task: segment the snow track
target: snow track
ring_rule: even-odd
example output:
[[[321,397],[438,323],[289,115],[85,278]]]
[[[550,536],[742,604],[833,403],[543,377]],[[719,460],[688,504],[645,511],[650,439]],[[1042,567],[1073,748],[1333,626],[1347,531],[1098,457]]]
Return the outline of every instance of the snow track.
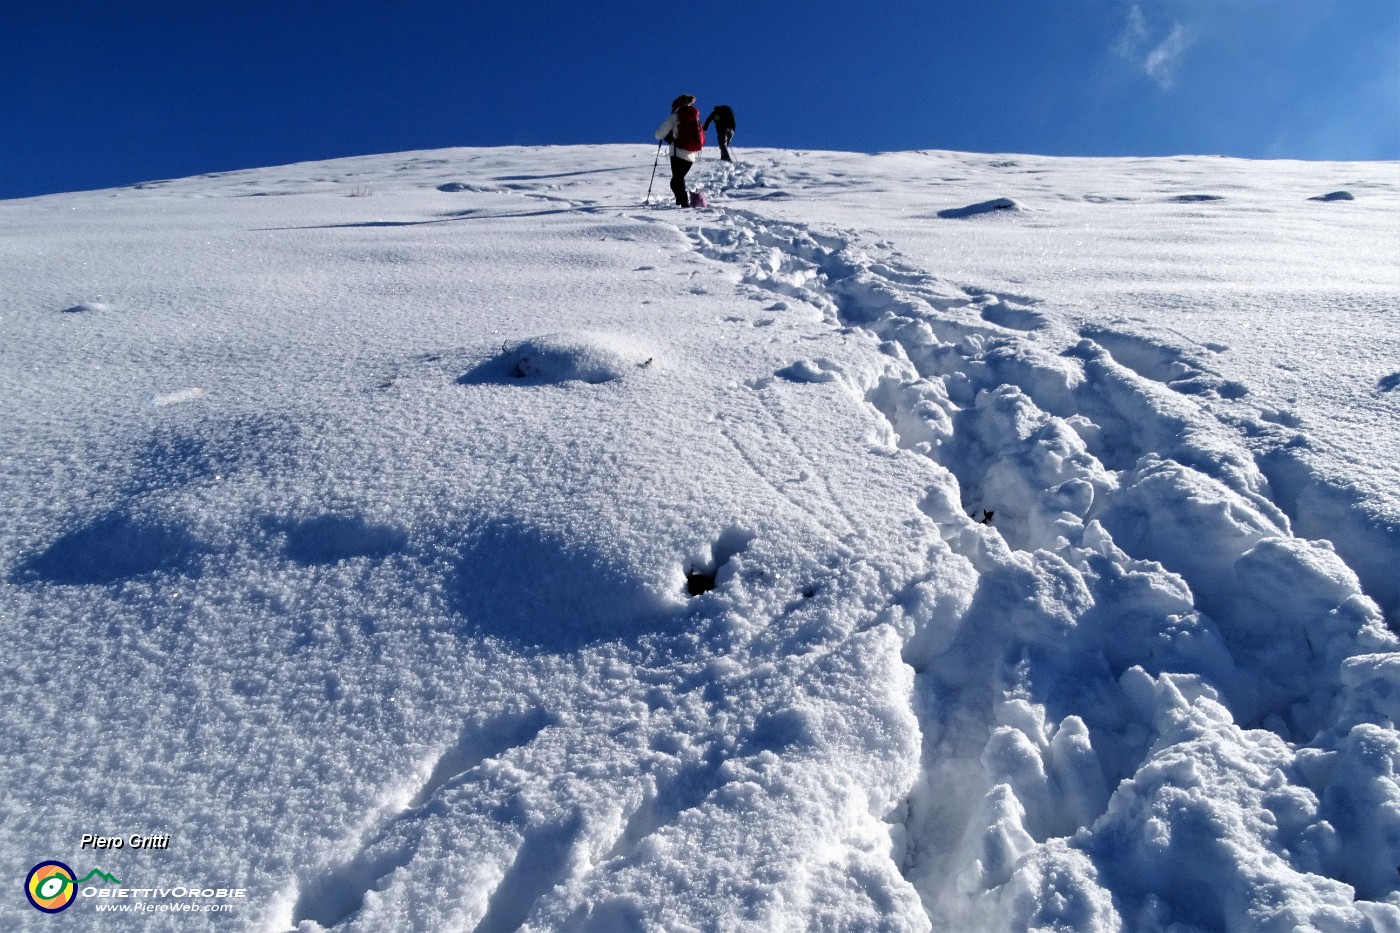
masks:
[[[871,259],[854,235],[836,236],[730,209],[718,224],[700,225],[691,235],[703,256],[742,268],[742,285],[818,309],[832,327],[867,333],[888,360],[878,372],[845,373],[822,359],[795,364],[791,381],[840,379],[865,398],[885,424],[890,444],[931,460],[939,476],[921,507],[938,525],[953,555],[929,554],[930,572],[908,584],[880,617],[901,632],[904,659],[917,671],[912,704],[923,736],[920,772],[906,801],[889,816],[903,827],[900,869],[920,893],[934,928],[1150,928],[1172,916],[1205,926],[1298,928],[1334,922],[1347,929],[1400,922],[1396,907],[1350,901],[1341,878],[1366,898],[1394,899],[1395,878],[1371,888],[1345,853],[1367,845],[1327,811],[1331,794],[1311,763],[1324,760],[1370,783],[1361,747],[1377,741],[1375,730],[1354,717],[1358,696],[1399,686],[1377,672],[1400,646],[1331,544],[1296,538],[1263,473],[1230,430],[1188,396],[1237,398],[1247,391],[1162,346],[1101,328],[1085,328],[1081,343],[1056,356],[1035,344],[1035,302],[952,285],[889,258]],[[1232,797],[1263,816],[1288,799],[1289,819],[1221,825],[1217,849],[1172,841],[1199,822],[1220,819],[1214,796]],[[1266,909],[1250,907],[1242,895],[1268,877],[1281,879],[1291,893]],[[972,585],[949,588],[948,561],[970,564]],[[1398,861],[1400,843],[1386,843],[1385,863]],[[1387,824],[1386,837],[1400,840],[1400,823]]]

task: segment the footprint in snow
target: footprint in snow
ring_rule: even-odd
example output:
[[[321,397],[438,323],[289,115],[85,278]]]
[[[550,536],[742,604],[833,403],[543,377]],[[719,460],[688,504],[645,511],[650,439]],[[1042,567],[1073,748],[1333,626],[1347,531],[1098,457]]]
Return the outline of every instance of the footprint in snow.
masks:
[[[438,820],[437,813],[418,810],[437,794],[468,778],[475,767],[531,742],[554,720],[542,710],[533,709],[520,713],[499,715],[493,719],[472,721],[464,728],[455,744],[441,751],[431,773],[405,808],[354,844],[359,848],[353,857],[305,880],[293,909],[293,922],[313,921],[322,927],[337,927],[362,908],[367,895],[384,877],[407,864],[411,854],[389,844],[396,828],[408,822]]]
[[[1109,353],[1113,360],[1146,379],[1157,381],[1182,394],[1237,399],[1248,395],[1248,387],[1238,381],[1228,380],[1207,369],[1180,349],[1143,336],[1088,324],[1080,330],[1081,336],[1097,344]]]
[[[1047,322],[1043,315],[1030,309],[1009,304],[1005,302],[998,302],[985,306],[980,313],[981,317],[990,323],[1015,330],[1032,331],[1044,326]]]

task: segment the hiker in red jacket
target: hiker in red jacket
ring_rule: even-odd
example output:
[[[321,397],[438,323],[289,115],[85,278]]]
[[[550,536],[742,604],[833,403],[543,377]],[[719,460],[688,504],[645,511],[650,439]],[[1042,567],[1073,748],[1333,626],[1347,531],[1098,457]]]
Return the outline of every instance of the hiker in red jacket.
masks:
[[[694,105],[696,98],[692,95],[681,95],[673,101],[671,114],[656,131],[655,137],[659,140],[666,140],[671,143],[670,156],[672,175],[670,186],[680,207],[688,207],[690,203],[684,180],[692,165],[698,160],[705,138],[698,110]]]

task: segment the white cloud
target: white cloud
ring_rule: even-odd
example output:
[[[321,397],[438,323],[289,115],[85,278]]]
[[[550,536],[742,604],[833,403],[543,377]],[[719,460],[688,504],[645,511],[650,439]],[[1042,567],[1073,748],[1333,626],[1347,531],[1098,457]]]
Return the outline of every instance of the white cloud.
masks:
[[[1163,88],[1172,86],[1178,61],[1194,40],[1189,29],[1180,22],[1174,22],[1165,36],[1154,41],[1153,32],[1141,7],[1134,3],[1128,11],[1126,24],[1114,47],[1116,53],[1130,60]]]
[[[1186,27],[1178,23],[1173,25],[1170,35],[1149,52],[1143,64],[1145,72],[1165,88],[1171,85],[1176,65],[1178,60],[1191,43],[1191,37]]]
[[[1125,29],[1115,46],[1115,50],[1121,55],[1128,57],[1134,57],[1138,49],[1148,37],[1148,31],[1145,17],[1140,7],[1135,4],[1129,9],[1128,20]]]

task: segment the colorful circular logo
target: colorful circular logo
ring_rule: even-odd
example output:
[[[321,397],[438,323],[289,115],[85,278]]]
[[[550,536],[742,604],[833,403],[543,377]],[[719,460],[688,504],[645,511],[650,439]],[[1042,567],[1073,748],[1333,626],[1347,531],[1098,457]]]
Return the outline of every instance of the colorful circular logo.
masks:
[[[60,861],[45,861],[34,866],[27,876],[25,885],[26,895],[31,905],[38,910],[47,913],[58,913],[70,906],[76,895],[75,874],[70,867]]]

